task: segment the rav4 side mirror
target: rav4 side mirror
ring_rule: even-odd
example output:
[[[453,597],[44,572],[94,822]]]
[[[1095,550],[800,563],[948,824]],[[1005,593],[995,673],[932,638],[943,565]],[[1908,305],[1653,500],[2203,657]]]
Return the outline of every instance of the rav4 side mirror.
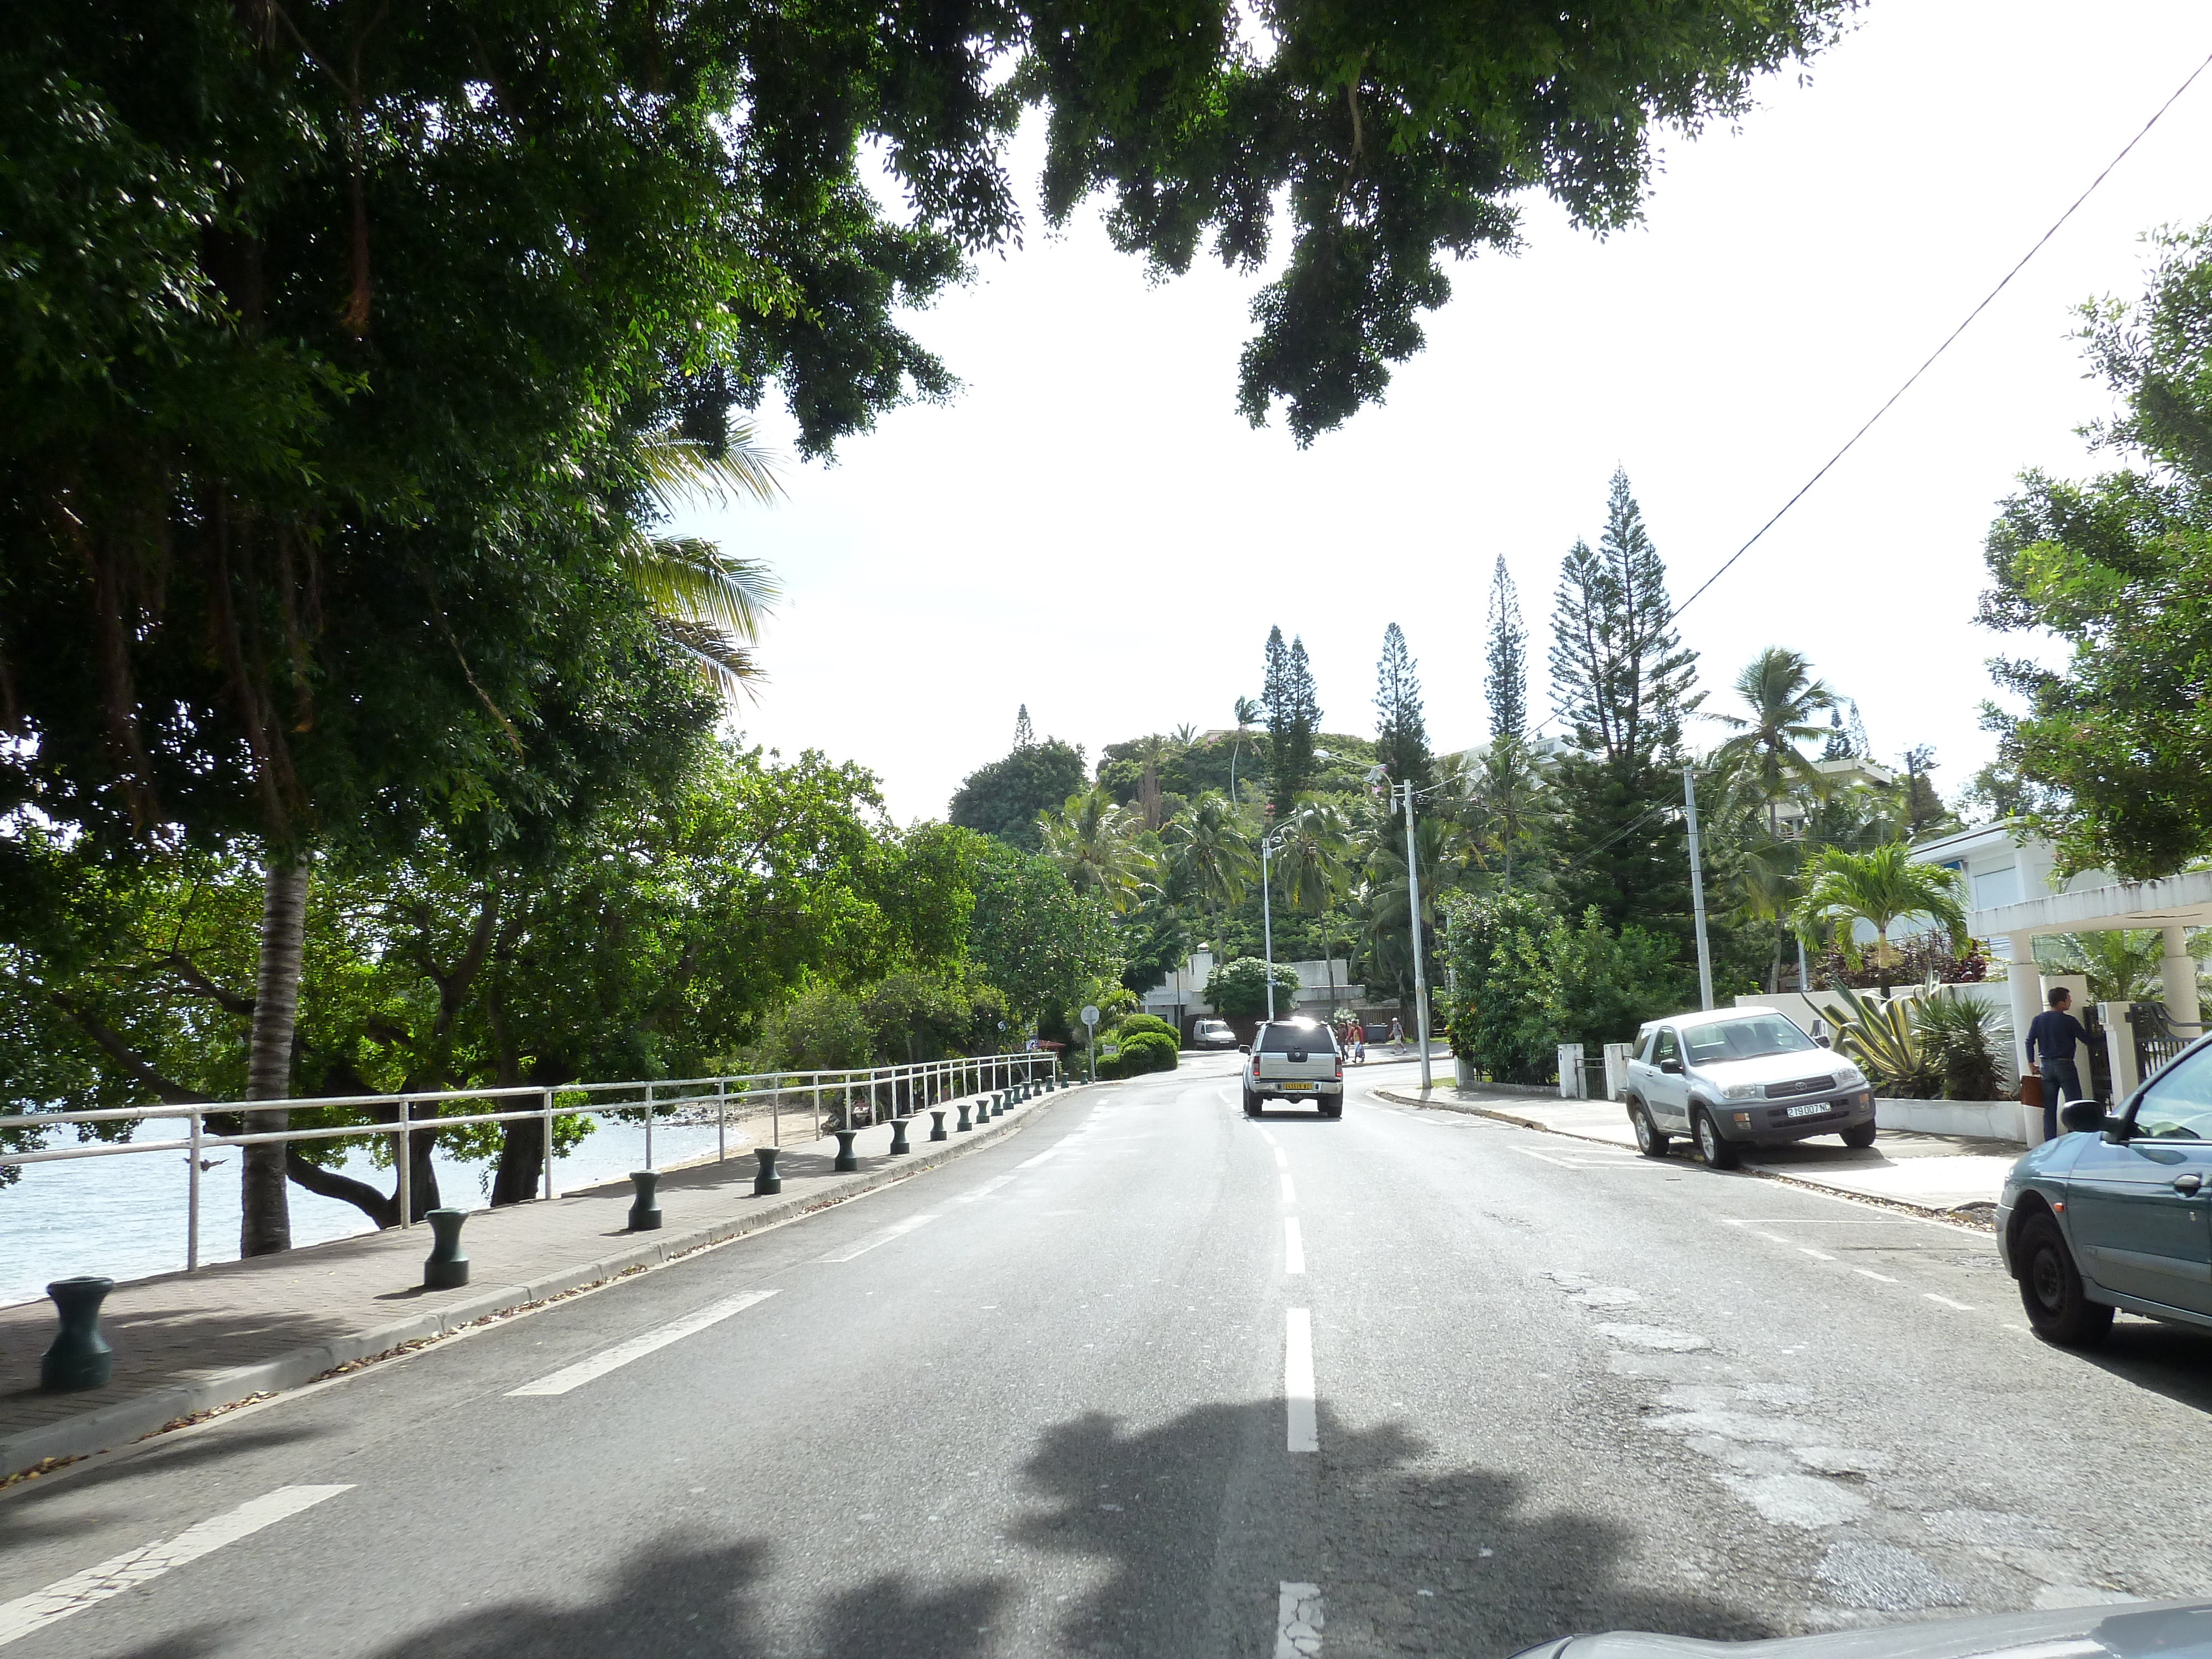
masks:
[[[1664,1073],[1680,1075],[1683,1071],[1682,1062],[1678,1059],[1665,1059],[1658,1061],[1659,1068]]]

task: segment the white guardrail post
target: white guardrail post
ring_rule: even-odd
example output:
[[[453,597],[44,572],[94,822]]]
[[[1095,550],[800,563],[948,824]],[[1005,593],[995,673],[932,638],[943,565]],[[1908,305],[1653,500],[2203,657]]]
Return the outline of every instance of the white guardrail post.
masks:
[[[189,1152],[187,1243],[186,1272],[196,1271],[198,1266],[200,1203],[202,1179],[202,1115],[196,1106],[188,1109],[190,1148]]]
[[[542,1144],[544,1198],[550,1201],[555,1195],[555,1150],[553,1091],[549,1087],[543,1091],[541,1100]]]
[[[398,1213],[398,1225],[403,1229],[411,1226],[411,1143],[409,1131],[411,1102],[404,1096],[398,1100],[398,1129],[395,1136],[396,1194]]]

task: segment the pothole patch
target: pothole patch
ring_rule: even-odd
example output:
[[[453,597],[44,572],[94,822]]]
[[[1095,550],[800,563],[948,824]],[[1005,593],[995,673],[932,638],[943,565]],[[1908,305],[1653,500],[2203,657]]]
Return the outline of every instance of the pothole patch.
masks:
[[[1913,1552],[1892,1544],[1842,1540],[1831,1546],[1816,1570],[1816,1577],[1840,1606],[1881,1612],[1905,1612],[1966,1604],[1964,1595],[1942,1577],[1929,1564]]]

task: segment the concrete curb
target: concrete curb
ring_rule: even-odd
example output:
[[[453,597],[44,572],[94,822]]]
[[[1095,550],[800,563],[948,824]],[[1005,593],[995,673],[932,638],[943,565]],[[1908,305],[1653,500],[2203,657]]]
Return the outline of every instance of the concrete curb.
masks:
[[[1740,1172],[1755,1178],[1768,1180],[1874,1206],[1893,1208],[1928,1218],[1986,1229],[1985,1224],[1962,1218],[1962,1211],[1974,1206],[1946,1206],[1922,1204],[1905,1198],[1857,1192],[1781,1171],[1751,1166]],[[1624,1143],[1556,1127],[1509,1111],[1466,1102],[1431,1099],[1376,1088],[1376,1096],[1397,1103],[1424,1109],[1443,1109],[1491,1118],[1535,1131],[1620,1149]]]
[[[700,1226],[650,1235],[634,1246],[524,1283],[489,1285],[432,1312],[306,1345],[254,1364],[230,1369],[193,1382],[169,1385],[0,1439],[0,1480],[52,1459],[81,1457],[149,1436],[181,1418],[300,1386],[340,1367],[372,1358],[411,1343],[445,1335],[488,1317],[529,1306],[837,1205],[945,1164],[1024,1128],[1030,1109],[1091,1085],[1077,1082],[1055,1095],[1025,1103],[963,1140],[915,1152],[842,1181]]]

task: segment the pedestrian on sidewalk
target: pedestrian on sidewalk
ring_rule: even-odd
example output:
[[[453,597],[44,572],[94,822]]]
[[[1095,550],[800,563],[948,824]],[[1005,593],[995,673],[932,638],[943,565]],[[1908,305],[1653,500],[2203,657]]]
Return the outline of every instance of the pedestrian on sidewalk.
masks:
[[[2085,1026],[2070,1014],[2070,989],[2062,984],[2050,991],[2047,1009],[2031,1022],[2027,1043],[2029,1072],[2043,1079],[2044,1136],[2047,1141],[2057,1138],[2059,1107],[2066,1101],[2083,1097],[2075,1057],[2077,1046],[2088,1039]]]
[[[1388,1039],[1394,1048],[1402,1048],[1405,1043],[1401,1024],[1398,1018],[1395,1017],[1391,1019]]]

